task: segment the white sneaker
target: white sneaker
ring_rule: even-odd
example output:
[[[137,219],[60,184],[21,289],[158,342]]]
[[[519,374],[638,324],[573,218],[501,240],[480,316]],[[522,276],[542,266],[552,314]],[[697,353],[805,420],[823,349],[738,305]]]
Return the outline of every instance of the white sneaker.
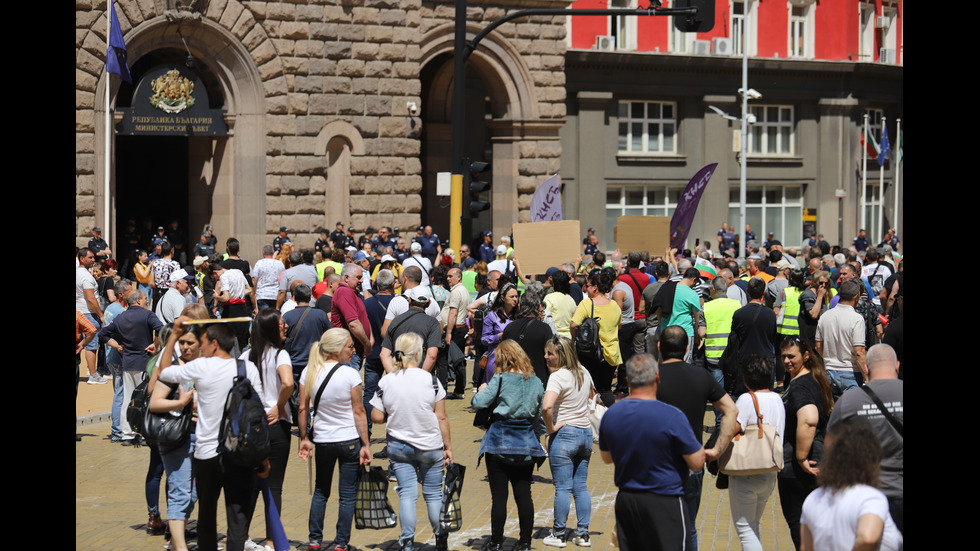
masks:
[[[574,536],[572,540],[577,546],[582,547],[591,547],[590,539],[588,534],[583,535],[578,535]]]
[[[97,373],[88,377],[87,384],[94,385],[98,385],[105,384],[109,381],[106,377]]]
[[[553,531],[549,536],[545,537],[543,540],[544,545],[562,548],[566,547],[567,543],[566,542],[567,536],[564,535],[560,536],[556,536]]]
[[[266,546],[257,544],[257,543],[250,539],[247,539],[244,545],[244,549],[247,551],[265,551]]]

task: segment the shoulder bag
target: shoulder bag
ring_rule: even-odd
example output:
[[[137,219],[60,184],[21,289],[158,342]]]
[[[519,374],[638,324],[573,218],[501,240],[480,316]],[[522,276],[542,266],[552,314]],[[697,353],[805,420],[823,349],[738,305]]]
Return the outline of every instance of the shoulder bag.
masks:
[[[747,426],[744,432],[735,436],[719,460],[719,471],[725,474],[745,476],[780,471],[783,466],[783,450],[780,437],[774,426],[763,424],[763,416],[760,411],[757,397],[754,391],[749,391],[752,398],[757,417],[757,425]]]

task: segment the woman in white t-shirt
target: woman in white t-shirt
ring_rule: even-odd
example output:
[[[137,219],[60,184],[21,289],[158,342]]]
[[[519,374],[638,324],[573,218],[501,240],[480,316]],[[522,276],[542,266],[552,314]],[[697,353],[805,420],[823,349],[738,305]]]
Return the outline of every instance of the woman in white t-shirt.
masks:
[[[883,453],[878,437],[865,419],[853,418],[834,425],[827,436],[824,455],[818,475],[818,488],[808,495],[803,505],[801,519],[801,551],[824,550],[832,551],[858,549],[873,549],[887,551],[903,549],[903,537],[892,520],[886,496],[878,489],[880,468]]]
[[[400,536],[399,543],[402,549],[414,549],[414,542],[419,481],[421,481],[430,523],[436,536],[436,549],[446,551],[448,534],[440,528],[439,518],[442,499],[443,464],[453,462],[449,421],[445,409],[445,391],[433,375],[418,367],[423,353],[423,341],[418,334],[408,332],[397,337],[393,354],[395,370],[379,380],[377,393],[369,402],[373,406],[372,419],[375,424],[386,423],[388,455],[398,483]]]
[[[569,538],[578,545],[589,545],[589,528],[591,513],[591,500],[587,484],[588,466],[593,446],[593,437],[588,412],[588,401],[594,393],[591,375],[579,363],[572,341],[567,338],[555,337],[545,345],[545,360],[551,373],[542,404],[542,413],[549,438],[549,462],[555,484],[553,533],[544,539],[544,545],[564,547]],[[570,537],[566,529],[571,497],[574,497],[577,522],[575,534]]]
[[[369,464],[371,458],[360,374],[350,363],[355,347],[349,332],[341,328],[333,328],[323,333],[319,341],[312,346],[307,366],[300,376],[299,430],[301,439],[299,455],[305,462],[316,450],[316,482],[309,513],[309,549],[319,550],[322,544],[324,516],[335,465],[339,464],[339,504],[336,536],[333,543],[336,549],[348,549],[355,506],[356,480],[359,465]],[[312,439],[308,426],[308,411],[312,411]]]
[[[251,325],[250,346],[239,358],[255,364],[262,383],[261,399],[264,405],[269,426],[270,454],[270,472],[267,480],[277,511],[282,514],[282,489],[290,450],[292,414],[287,404],[295,384],[289,354],[283,349],[286,327],[277,310],[265,309],[259,312]],[[269,520],[269,504],[265,502],[266,528],[266,541],[272,543],[272,524]],[[259,492],[257,485],[251,495],[251,508],[254,512]]]
[[[753,393],[757,401],[763,424],[775,427],[779,438],[778,453],[782,453],[782,438],[785,428],[785,410],[781,397],[770,390],[773,376],[773,359],[757,355],[749,355],[741,369],[744,382],[749,391],[741,395],[736,402],[738,430],[741,434],[750,426],[760,424],[753,400]],[[729,497],[733,522],[741,542],[743,551],[762,551],[759,523],[765,511],[767,502],[775,487],[778,471],[752,475],[729,475]]]

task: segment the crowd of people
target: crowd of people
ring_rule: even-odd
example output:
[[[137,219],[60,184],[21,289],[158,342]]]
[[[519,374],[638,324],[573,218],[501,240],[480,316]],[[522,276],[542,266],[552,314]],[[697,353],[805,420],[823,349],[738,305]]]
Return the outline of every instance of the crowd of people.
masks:
[[[269,497],[264,493],[267,534],[254,539],[248,534],[262,478],[277,511],[298,506],[282,497],[282,488],[294,434],[300,459],[316,458],[315,489],[309,508],[309,549],[348,549],[358,471],[374,458],[387,459],[399,502],[400,549],[415,549],[415,513],[420,484],[438,549],[448,549],[448,534],[439,522],[444,466],[453,462],[452,432],[444,400],[462,400],[471,386],[473,408],[487,411],[487,431],[480,448],[491,495],[491,531],[482,549],[502,549],[511,488],[519,520],[518,550],[532,549],[532,470],[548,460],[555,485],[553,525],[544,546],[591,546],[588,471],[595,441],[603,461],[615,465],[617,541],[621,549],[697,549],[696,520],[706,465],[712,472],[740,434],[765,423],[778,435],[783,468],[756,474],[720,475],[715,483],[728,484],[733,523],[744,549],[760,549],[759,520],[775,488],[796,548],[834,549],[869,543],[891,549],[902,548],[903,264],[891,229],[879,247],[870,249],[863,231],[848,248],[832,247],[819,235],[799,249],[784,248],[772,235],[761,245],[750,231],[744,254],[727,223],[719,230],[717,252],[706,242],[686,251],[603,253],[591,228],[580,255],[541,274],[524,274],[512,239],[483,232],[481,242],[451,250],[427,225],[404,237],[399,228],[368,228],[361,234],[339,222],[310,249],[295,249],[285,226],[253,265],[241,257],[239,240],[229,237],[221,254],[212,228],[206,228],[191,256],[171,242],[162,226],[144,249],[132,247],[121,266],[96,227],[88,247],[76,250],[76,375],[83,357],[90,384],[113,383],[111,442],[140,445],[140,427],[129,426],[124,406],[145,378],[152,412],[193,411],[196,429],[179,446],[152,446],[146,481],[147,530],[166,534],[173,550],[187,549],[185,525],[197,503],[199,549],[217,549],[217,497],[225,492],[229,550],[273,548]],[[258,469],[247,469],[220,461],[217,432],[235,373],[243,372],[261,398],[269,427],[270,452]],[[332,542],[322,528],[334,471],[338,467],[339,513]],[[385,425],[385,448],[370,453],[372,427]],[[163,474],[168,479],[166,523],[157,504]],[[705,404],[714,407],[714,423],[705,427]],[[861,495],[861,507],[846,501],[841,493]],[[576,527],[567,526],[571,502],[575,504]],[[877,452],[854,458],[863,445]],[[599,423],[596,402],[608,408]]]

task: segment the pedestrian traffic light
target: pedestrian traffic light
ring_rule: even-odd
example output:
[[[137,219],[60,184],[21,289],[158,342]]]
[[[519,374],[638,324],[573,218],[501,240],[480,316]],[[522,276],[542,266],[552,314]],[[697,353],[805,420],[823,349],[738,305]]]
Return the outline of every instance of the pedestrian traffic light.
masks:
[[[695,16],[673,16],[673,23],[676,29],[682,32],[697,32],[701,33],[710,31],[714,28],[715,8],[716,0],[673,0],[671,8],[677,8],[698,7],[698,14]]]
[[[472,161],[465,159],[464,164],[467,169],[464,175],[466,179],[465,186],[469,191],[470,199],[468,208],[469,218],[474,218],[478,217],[480,212],[490,209],[490,199],[484,201],[481,194],[490,190],[491,184],[489,180],[490,164],[486,162],[478,161]]]

